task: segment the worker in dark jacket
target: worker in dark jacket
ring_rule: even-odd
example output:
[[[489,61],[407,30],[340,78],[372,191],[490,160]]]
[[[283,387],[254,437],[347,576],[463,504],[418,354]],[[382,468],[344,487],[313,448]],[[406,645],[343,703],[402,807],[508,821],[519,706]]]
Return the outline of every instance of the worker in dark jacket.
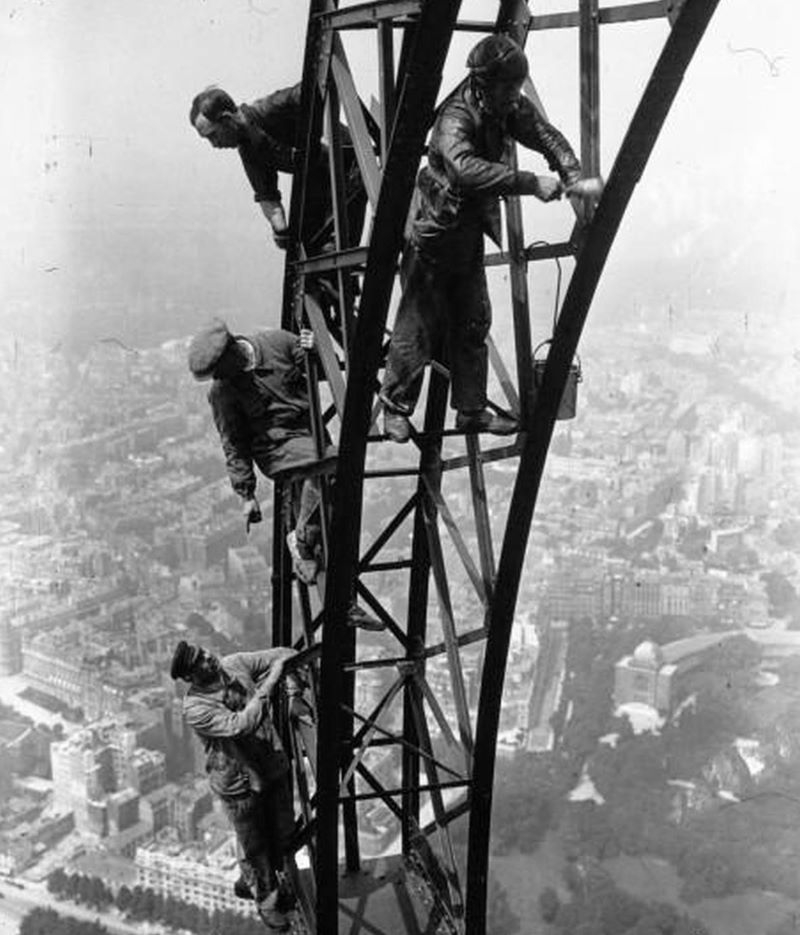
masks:
[[[278,90],[249,104],[237,105],[226,91],[216,87],[207,88],[194,97],[190,110],[190,121],[200,135],[216,148],[237,148],[255,197],[271,227],[276,244],[284,250],[288,244],[288,227],[278,182],[280,172],[292,174],[294,170],[295,146],[301,119],[301,84]],[[306,220],[310,238],[305,244],[309,255],[320,252],[332,239],[333,230],[330,222],[332,214],[328,152],[321,143],[317,160],[311,167],[306,196]],[[354,154],[346,128],[342,128],[345,137],[344,166],[348,184],[349,242],[358,243],[363,223],[366,198]]]
[[[484,38],[471,50],[467,62],[469,76],[447,97],[438,110],[428,145],[428,164],[418,176],[409,242],[403,261],[404,288],[389,349],[381,397],[384,404],[384,425],[387,436],[398,443],[409,440],[409,420],[419,395],[425,365],[443,350],[450,369],[453,408],[457,410],[456,428],[468,432],[514,433],[517,423],[487,409],[488,352],[485,341],[491,325],[491,309],[484,270],[484,233],[501,245],[499,197],[510,195],[533,195],[543,201],[556,199],[581,177],[581,166],[567,141],[520,92],[529,68],[523,50],[507,36],[495,35]],[[557,178],[514,169],[506,161],[507,145],[512,139],[544,156]]]
[[[221,319],[215,319],[191,339],[188,352],[188,366],[196,380],[213,380],[208,396],[215,424],[220,437],[232,488],[242,500],[246,525],[261,521],[261,510],[256,494],[256,465],[269,479],[285,468],[311,468],[319,459],[311,429],[309,397],[305,371],[306,355],[314,349],[314,332],[305,329],[298,335],[279,329],[259,332],[248,336],[234,336]],[[312,522],[322,500],[317,477],[306,477],[302,485],[296,522],[287,539],[297,577],[307,584],[313,583],[317,574],[316,541],[318,526]],[[365,613],[356,603],[352,602],[347,622],[365,629],[383,630],[383,624]],[[325,454],[333,456],[336,450],[329,446]]]
[[[271,696],[281,677],[284,664],[295,652],[284,647],[258,652],[236,653],[218,659],[201,647],[181,641],[174,651],[171,667],[171,678],[185,680],[191,685],[183,699],[183,716],[202,742],[206,755],[206,769],[212,791],[220,799],[237,837],[242,875],[254,898],[259,915],[271,931],[286,931],[290,926],[285,914],[290,897],[280,886],[294,826],[293,802],[288,778],[289,762],[271,718]]]

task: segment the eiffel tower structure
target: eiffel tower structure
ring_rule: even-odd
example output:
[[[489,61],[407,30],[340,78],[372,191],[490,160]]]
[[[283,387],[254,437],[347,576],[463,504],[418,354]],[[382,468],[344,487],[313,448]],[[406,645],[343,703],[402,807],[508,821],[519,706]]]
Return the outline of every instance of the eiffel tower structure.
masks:
[[[317,354],[309,369],[315,435],[322,455],[327,435],[337,441],[338,457],[321,459],[323,572],[311,586],[293,576],[284,519],[291,489],[304,478],[287,474],[277,482],[273,555],[273,641],[302,649],[316,725],[286,715],[283,727],[294,756],[294,782],[299,805],[294,882],[299,907],[291,922],[296,932],[485,933],[493,782],[504,678],[528,537],[555,422],[574,399],[578,345],[611,245],[686,71],[717,5],[717,0],[649,0],[601,6],[598,0],[575,0],[574,10],[540,15],[524,0],[482,4],[493,16],[485,21],[464,20],[457,0],[379,0],[363,3],[310,0],[303,75],[304,128],[297,143],[285,280],[282,327],[314,329]],[[505,268],[513,331],[512,350],[490,343],[492,407],[519,420],[517,436],[464,435],[451,428],[447,408],[449,374],[438,362],[431,367],[423,411],[414,421],[411,443],[400,448],[380,433],[379,385],[399,282],[405,225],[442,83],[453,34],[506,32],[523,46],[530,32],[573,34],[579,63],[580,157],[585,177],[606,176],[605,187],[589,219],[571,218],[556,243],[528,239],[519,197],[505,199],[506,249],[486,255],[486,265]],[[663,21],[664,42],[613,163],[607,171],[600,164],[600,33],[652,18]],[[529,270],[539,262],[571,264],[545,360],[536,360],[528,284]],[[328,148],[333,211],[327,231],[309,231],[305,212],[322,139]],[[355,35],[374,50],[373,86],[364,92],[347,53]],[[375,635],[346,625],[352,595],[386,627]],[[354,172],[367,204],[363,235],[353,229]],[[544,113],[546,105],[529,79],[524,91]]]

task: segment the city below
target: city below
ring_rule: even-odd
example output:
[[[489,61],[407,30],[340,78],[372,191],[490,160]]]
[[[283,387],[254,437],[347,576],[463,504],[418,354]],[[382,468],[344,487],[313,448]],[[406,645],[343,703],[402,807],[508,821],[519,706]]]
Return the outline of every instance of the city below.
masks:
[[[789,804],[800,748],[790,720],[800,714],[800,368],[797,353],[722,312],[691,316],[643,309],[629,330],[602,329],[587,336],[576,420],[557,424],[527,550],[504,689],[495,800],[493,864],[509,915],[535,917],[526,928],[498,922],[495,931],[549,932],[568,898],[580,905],[562,865],[598,875],[643,901],[655,899],[625,861],[636,858],[670,877],[674,905],[713,935],[778,934],[800,896],[800,820]],[[185,370],[185,339],[136,350],[112,339],[96,340],[79,355],[8,337],[0,347],[4,396],[0,459],[0,748],[0,932],[35,905],[102,922],[112,932],[133,932],[140,921],[203,932],[208,919],[236,913],[242,926],[257,923],[253,904],[233,894],[238,871],[233,835],[205,780],[203,751],[182,720],[180,689],[168,674],[177,640],[195,641],[219,654],[270,645],[271,490],[263,477],[258,486],[266,520],[247,534],[228,477],[204,393]],[[376,858],[399,852],[399,828],[386,804],[360,804],[361,853]],[[374,541],[396,496],[390,478],[366,485],[362,541]],[[513,461],[487,463],[491,521],[502,531],[515,474]],[[455,558],[448,553],[454,618],[466,631],[481,612]],[[456,709],[444,655],[429,661],[425,677],[455,731]],[[359,707],[371,710],[386,691],[390,671],[365,668],[356,681]],[[368,766],[390,786],[400,786],[400,754],[390,746],[369,751]],[[374,586],[396,619],[404,620],[408,597],[379,571]],[[483,643],[464,655],[469,706],[476,709]],[[385,633],[359,634],[359,653],[365,658],[397,655]],[[370,464],[401,466],[410,453],[382,442],[369,447]],[[509,869],[515,859],[544,867],[526,893]],[[444,491],[456,522],[470,514],[469,490]],[[701,853],[725,863],[717,879],[696,867]],[[734,844],[721,831],[734,803],[738,826]],[[769,847],[756,829],[769,827],[780,839]],[[438,627],[437,599],[432,592],[428,626]],[[434,744],[443,743],[441,725],[431,721]]]

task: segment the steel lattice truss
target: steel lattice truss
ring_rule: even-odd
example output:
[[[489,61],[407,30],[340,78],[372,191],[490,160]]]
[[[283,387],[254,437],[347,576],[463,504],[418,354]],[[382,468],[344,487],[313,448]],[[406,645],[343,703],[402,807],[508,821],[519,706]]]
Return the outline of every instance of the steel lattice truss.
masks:
[[[276,505],[273,558],[273,639],[305,650],[316,706],[316,745],[303,721],[288,714],[284,727],[294,753],[294,774],[301,810],[296,844],[310,853],[312,872],[295,878],[300,904],[294,930],[331,933],[346,924],[348,931],[485,932],[492,786],[503,680],[525,549],[555,418],[592,298],[620,221],[717,0],[655,0],[601,8],[597,0],[577,0],[576,11],[536,16],[522,0],[500,0],[493,22],[461,22],[456,0],[395,0],[347,5],[330,0],[311,0],[303,72],[304,135],[298,142],[291,210],[292,245],[287,258],[282,327],[313,327],[319,363],[309,368],[319,447],[326,427],[338,439],[338,459],[320,462],[327,522],[324,527],[325,571],[312,588],[293,580],[281,512]],[[446,427],[447,372],[438,366],[431,370],[423,428],[415,433],[400,468],[373,454],[387,444],[379,432],[376,393],[386,345],[388,317],[411,196],[453,31],[508,32],[523,45],[530,30],[575,29],[579,42],[581,125],[580,154],[585,176],[599,175],[599,33],[602,26],[663,17],[668,27],[666,40],[590,222],[565,231],[561,243],[526,246],[519,199],[506,200],[507,250],[487,257],[487,264],[508,266],[516,359],[506,362],[491,344],[490,359],[502,397],[492,404],[520,419],[521,431],[512,444],[488,444],[489,436],[461,436]],[[574,267],[559,313],[541,386],[534,392],[527,278],[530,263],[553,258],[573,258]],[[402,858],[382,874],[389,896],[375,909],[367,894],[380,888],[359,848],[359,820],[376,806],[396,826]],[[304,221],[308,177],[322,138],[330,154],[334,249],[319,250],[332,231],[309,231]],[[349,30],[372,31],[378,50],[378,103],[360,96],[342,41]],[[497,460],[517,468],[505,526],[498,535],[484,468]],[[380,655],[362,651],[363,636],[345,623],[354,580],[359,601],[386,624]],[[347,126],[368,206],[364,237],[349,230],[352,180],[347,178],[341,122]],[[384,528],[364,547],[361,535],[363,510],[380,489]],[[469,481],[471,522],[465,524],[448,498],[449,480],[458,476]],[[471,589],[469,620],[455,610],[452,587]],[[378,764],[392,754],[400,765],[398,784]],[[286,477],[275,486],[279,503],[298,478]],[[319,299],[334,284],[334,319]],[[531,83],[525,93],[543,107]]]

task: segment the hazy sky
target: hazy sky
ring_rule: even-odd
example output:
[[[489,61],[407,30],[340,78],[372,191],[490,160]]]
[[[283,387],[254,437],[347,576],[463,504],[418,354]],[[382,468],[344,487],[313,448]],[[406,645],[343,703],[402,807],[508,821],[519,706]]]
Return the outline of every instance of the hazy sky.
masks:
[[[0,264],[0,326],[23,335],[62,338],[64,333],[113,332],[143,345],[187,330],[215,310],[223,310],[239,326],[276,324],[282,263],[233,152],[216,152],[198,139],[187,121],[192,94],[211,82],[222,85],[241,101],[297,81],[301,69],[307,4],[295,0],[0,0],[0,78],[6,93],[0,119]],[[799,97],[800,4],[795,0],[722,0],[636,193],[611,257],[594,314],[601,320],[629,304],[729,305],[755,313],[766,304],[796,317],[798,240],[797,129],[793,118]],[[662,21],[602,28],[602,149],[606,173],[668,27]],[[578,148],[577,31],[533,33],[528,47],[537,86],[550,116]],[[562,206],[550,206],[536,217],[530,239],[563,236],[569,219]],[[371,37],[361,36],[347,47],[368,88],[373,70]],[[444,86],[460,79],[470,37],[456,35]],[[464,16],[492,18],[496,5],[487,1],[463,4]],[[536,11],[573,6],[541,2]]]

